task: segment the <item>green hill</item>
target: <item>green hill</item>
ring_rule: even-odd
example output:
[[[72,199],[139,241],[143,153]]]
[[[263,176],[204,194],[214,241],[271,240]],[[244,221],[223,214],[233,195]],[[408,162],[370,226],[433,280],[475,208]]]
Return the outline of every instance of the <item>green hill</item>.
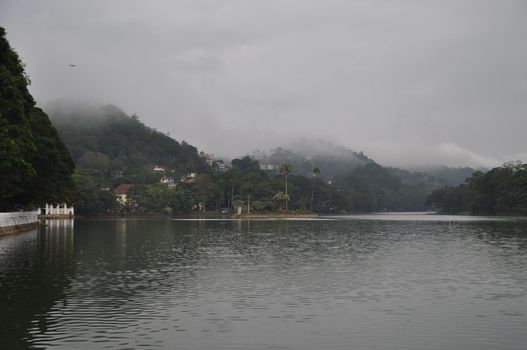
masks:
[[[480,171],[474,172],[472,176],[467,179],[465,183],[455,187],[445,187],[435,190],[428,198],[428,203],[432,204],[440,211],[444,213],[468,213],[478,215],[527,215],[527,165],[519,161],[506,162],[502,167],[496,167],[485,173]]]
[[[331,180],[336,176],[353,170],[366,164],[375,162],[361,152],[355,152],[344,147],[335,145],[331,143],[318,140],[312,140],[303,138],[296,141],[285,147],[279,147],[272,150],[268,156],[265,152],[255,152],[254,156],[262,165],[269,165],[277,167],[282,164],[286,163],[291,165],[293,170],[293,174],[302,176],[311,177],[313,169],[317,167],[325,169],[319,176],[325,180]]]
[[[44,112],[35,106],[35,101],[27,89],[30,81],[24,70],[22,62],[7,40],[5,30],[0,27],[0,181],[0,211],[36,207],[47,203],[74,202],[74,187],[71,175],[74,167],[72,160],[66,148]]]
[[[112,105],[98,106],[76,105],[71,103],[57,102],[46,107],[50,117],[69,150],[80,172],[87,172],[100,177],[106,185],[114,185],[121,182],[146,183],[155,182],[159,179],[152,177],[152,170],[155,165],[164,167],[167,173],[179,176],[191,172],[206,172],[210,170],[200,157],[196,148],[184,141],[180,143],[169,136],[144,125],[136,115],[129,116],[117,107]]]
[[[144,186],[159,184],[161,176],[166,176],[177,179],[190,172],[207,173],[212,169],[200,157],[196,148],[185,142],[178,142],[169,136],[144,125],[136,115],[128,116],[120,109],[114,105],[98,106],[61,102],[56,102],[46,107],[54,124],[69,150],[76,165],[74,177],[77,192],[75,205],[80,214],[102,214],[117,207],[116,198],[110,190],[123,183],[137,184]],[[162,171],[154,171],[155,166],[165,169]]]

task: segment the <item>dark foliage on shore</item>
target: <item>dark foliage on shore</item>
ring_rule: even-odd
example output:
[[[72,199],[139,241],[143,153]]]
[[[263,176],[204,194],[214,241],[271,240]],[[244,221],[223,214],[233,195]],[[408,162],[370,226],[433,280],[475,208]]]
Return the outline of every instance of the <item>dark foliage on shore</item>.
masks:
[[[425,202],[426,196],[432,191],[430,183],[424,182],[406,183],[399,177],[394,174],[392,169],[383,167],[375,163],[369,163],[349,172],[336,177],[334,183],[336,187],[342,190],[348,200],[351,204],[351,210],[359,212],[390,211],[419,211],[426,210]]]
[[[505,163],[502,167],[495,168],[485,173],[477,171],[463,184],[456,187],[445,187],[434,191],[428,198],[427,202],[433,205],[443,213],[463,213],[479,215],[527,215],[527,165],[517,161]]]
[[[35,101],[27,89],[30,82],[20,58],[7,42],[5,30],[0,27],[0,181],[0,210],[4,211],[41,206],[46,202],[55,203],[65,202],[70,203],[74,202],[74,185],[71,177],[74,167],[73,162],[66,148],[44,112],[35,106]]]
[[[303,139],[291,144],[290,148],[280,147],[271,151],[270,156],[261,151],[255,152],[255,157],[265,165],[270,165],[268,172],[276,175],[277,165],[284,163],[292,164],[292,175],[300,175],[310,178],[314,167],[321,169],[320,178],[338,189],[341,196],[345,198],[341,203],[340,210],[359,212],[386,211],[420,211],[430,209],[426,204],[426,198],[433,190],[450,185],[458,185],[471,175],[474,170],[469,168],[460,168],[438,167],[412,171],[398,168],[384,167],[378,164],[362,152],[354,152],[348,149],[318,140]]]

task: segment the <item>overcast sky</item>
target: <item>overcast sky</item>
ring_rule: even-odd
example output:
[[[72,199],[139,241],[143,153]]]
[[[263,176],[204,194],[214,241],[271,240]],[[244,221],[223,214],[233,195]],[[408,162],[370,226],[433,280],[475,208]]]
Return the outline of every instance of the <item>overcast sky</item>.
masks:
[[[137,113],[145,123],[211,153],[237,155],[280,145],[301,136],[331,141],[365,153],[382,164],[403,166],[437,164],[481,166],[493,166],[509,159],[527,159],[527,0],[511,0],[359,0],[198,0],[142,1],[0,0],[0,25],[5,27],[11,44],[20,53],[32,80],[31,91],[41,106],[58,98],[116,104],[130,114]]]

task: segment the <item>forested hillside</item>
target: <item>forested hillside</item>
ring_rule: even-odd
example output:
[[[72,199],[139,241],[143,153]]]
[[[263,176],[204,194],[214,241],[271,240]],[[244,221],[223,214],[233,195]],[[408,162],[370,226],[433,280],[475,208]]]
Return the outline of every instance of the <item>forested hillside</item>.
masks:
[[[447,186],[456,185],[464,182],[466,178],[471,176],[474,170],[469,168],[450,168],[445,166],[425,169],[421,171],[411,171],[403,169],[381,166],[362,152],[355,152],[340,146],[318,140],[301,139],[286,147],[279,147],[271,151],[269,155],[261,151],[255,152],[254,157],[260,161],[271,174],[276,174],[281,164],[291,164],[293,174],[312,178],[314,168],[320,169],[319,178],[330,183],[337,188],[346,200],[346,210],[363,212],[387,210],[394,211],[420,211],[430,209],[426,204],[426,198],[433,190]]]
[[[426,198],[434,190],[450,184],[429,174],[381,166],[361,152],[356,152],[324,142],[303,140],[293,143],[290,148],[277,148],[268,155],[257,151],[253,157],[246,156],[234,159],[231,167],[220,171],[201,157],[196,148],[184,142],[180,143],[169,136],[145,126],[137,116],[128,116],[116,106],[99,107],[56,103],[48,107],[52,119],[75,160],[77,168],[74,178],[77,186],[77,207],[81,213],[101,213],[118,210],[137,212],[159,212],[182,213],[194,210],[216,210],[241,206],[251,211],[272,211],[286,209],[299,210],[313,210],[324,213],[387,211],[418,211],[427,209]],[[135,185],[130,191],[130,197],[134,200],[125,208],[119,207],[111,190],[122,183]],[[288,170],[288,191],[286,195],[284,165]],[[189,181],[183,179],[192,172],[198,175]],[[163,171],[154,171],[155,167],[161,167]]]
[[[0,211],[38,207],[47,203],[74,202],[74,185],[71,177],[74,167],[72,160],[66,148],[44,112],[35,106],[35,101],[27,89],[30,82],[19,57],[10,46],[6,38],[6,31],[0,27],[0,206]]]
[[[505,163],[502,167],[495,168],[485,173],[479,171],[474,173],[465,183],[456,187],[445,187],[434,191],[428,198],[428,203],[433,205],[443,213],[465,213],[481,215],[527,215],[527,165],[518,161]]]
[[[152,166],[157,165],[165,167],[181,175],[185,173],[195,171],[202,172],[207,170],[205,163],[200,158],[196,148],[184,142],[180,143],[169,136],[148,127],[143,124],[136,115],[129,116],[117,107],[112,105],[98,106],[75,105],[57,102],[48,106],[47,110],[61,137],[68,147],[74,160],[81,170],[91,169],[99,171],[106,178],[110,179],[117,177],[118,181],[113,179],[113,183],[122,181],[141,182],[149,182]]]
[[[362,153],[353,151],[341,146],[337,146],[331,143],[318,140],[300,139],[284,147],[279,147],[271,150],[270,154],[260,151],[254,153],[254,158],[264,165],[273,165],[278,166],[285,163],[290,164],[293,170],[293,174],[309,177],[312,175],[313,168],[317,167],[324,170],[320,175],[321,178],[328,181],[333,179],[336,176],[353,170],[368,163],[374,163],[374,161]]]
[[[81,213],[102,213],[115,209],[117,204],[111,190],[121,183],[148,185],[158,184],[162,176],[167,175],[177,179],[190,172],[207,173],[212,170],[199,156],[196,148],[184,142],[179,143],[171,137],[146,126],[135,115],[129,116],[115,106],[92,106],[60,102],[56,102],[47,107],[51,118],[58,131],[71,153],[76,165],[74,177],[77,190],[77,207]],[[153,171],[154,166],[162,167],[164,172]]]

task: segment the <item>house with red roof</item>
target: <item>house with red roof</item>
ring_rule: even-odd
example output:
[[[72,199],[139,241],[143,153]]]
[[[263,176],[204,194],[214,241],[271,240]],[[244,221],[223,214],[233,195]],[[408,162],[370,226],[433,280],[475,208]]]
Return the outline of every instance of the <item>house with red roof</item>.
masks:
[[[127,203],[127,193],[133,186],[134,188],[134,184],[119,184],[113,191],[119,204],[124,205]]]

